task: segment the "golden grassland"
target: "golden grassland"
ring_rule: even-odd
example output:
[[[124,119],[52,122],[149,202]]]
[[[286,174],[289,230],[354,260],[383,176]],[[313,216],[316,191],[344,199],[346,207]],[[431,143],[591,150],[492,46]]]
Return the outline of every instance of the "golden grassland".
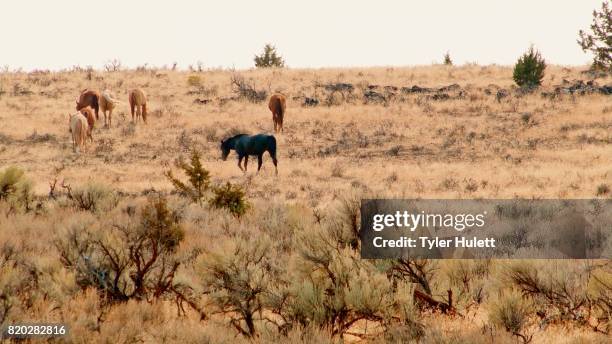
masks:
[[[4,323],[22,321],[62,321],[71,326],[70,342],[249,342],[228,321],[233,312],[216,312],[209,295],[197,300],[209,317],[203,322],[192,309],[179,315],[173,301],[153,302],[134,299],[109,306],[93,288],[83,289],[77,282],[78,273],[60,264],[58,244],[71,229],[102,230],[116,219],[122,222],[128,206],[141,206],[153,190],[168,194],[173,188],[162,172],[175,168],[174,161],[194,148],[202,153],[202,161],[215,183],[228,181],[242,186],[252,207],[242,220],[233,218],[225,212],[191,204],[172,194],[171,204],[182,209],[185,237],[177,254],[190,257],[207,251],[231,253],[239,241],[250,243],[265,236],[270,265],[278,265],[279,274],[294,284],[308,272],[297,251],[302,236],[324,231],[316,213],[332,214],[345,197],[410,198],[611,198],[612,175],[612,97],[600,94],[565,95],[552,99],[541,97],[540,91],[520,96],[514,92],[499,101],[484,89],[513,88],[511,67],[466,65],[460,67],[436,66],[389,68],[295,70],[283,69],[190,72],[157,69],[110,72],[67,71],[0,74],[0,171],[9,166],[19,166],[33,182],[34,191],[43,201],[42,210],[28,213],[15,212],[0,201],[0,244],[16,250],[1,262],[0,290],[13,305],[3,316]],[[496,300],[506,262],[492,263],[485,277],[474,278],[486,293],[483,303],[473,304],[468,296],[459,301],[459,316],[419,311],[419,321],[426,330],[422,342],[451,343],[516,343],[518,338],[490,324],[488,312]],[[278,178],[266,153],[262,170],[257,176],[255,160],[251,159],[248,173],[242,174],[232,156],[226,161],[220,161],[219,140],[237,132],[272,132],[272,117],[266,102],[254,103],[244,100],[220,100],[234,96],[230,79],[237,72],[258,89],[286,94],[288,101],[283,133],[277,134],[279,169]],[[75,112],[75,99],[83,88],[110,89],[121,102],[114,111],[112,128],[103,128],[102,116],[93,132],[94,141],[80,154],[73,153],[68,128],[68,115]],[[378,321],[359,320],[343,338],[320,328],[292,329],[285,336],[259,322],[256,342],[318,342],[394,340],[381,335]],[[76,188],[93,183],[106,185],[122,195],[118,205],[107,211],[89,213],[66,206],[67,199],[46,200],[50,184],[54,179]],[[364,104],[360,94],[367,85],[439,87],[457,83],[467,92],[463,98],[438,101],[414,94],[382,104]],[[535,343],[576,343],[607,342],[609,336],[572,322],[551,323],[544,327],[532,316],[529,328]],[[340,82],[354,84],[356,97],[331,106],[301,107],[302,96],[324,98],[323,91],[314,85]],[[149,123],[132,124],[126,92],[138,86],[148,94]],[[206,269],[186,258],[175,278],[197,293],[205,289]],[[584,68],[548,66],[542,88],[549,91],[564,80],[588,79]],[[451,283],[451,272],[462,262],[438,262],[434,295],[441,298]],[[577,271],[592,267],[589,262],[541,262],[548,270]],[[610,261],[597,265],[612,280]],[[574,289],[591,290],[591,281],[574,283]],[[610,84],[612,77],[597,78],[598,84]],[[194,104],[195,98],[212,100],[207,105]],[[337,254],[343,259],[354,256],[344,251]]]
[[[195,105],[187,81],[189,75],[198,75],[206,88],[215,90],[219,97],[231,97],[230,71],[192,73],[171,71],[95,73],[92,81],[88,81],[84,72],[55,73],[47,75],[2,74],[0,84],[7,93],[0,100],[1,133],[5,141],[0,149],[0,165],[18,165],[25,169],[36,182],[36,192],[45,193],[56,168],[64,166],[61,177],[76,184],[89,180],[104,182],[127,192],[139,192],[145,189],[167,190],[169,185],[161,174],[179,156],[195,145],[202,151],[205,165],[218,179],[247,184],[249,195],[325,204],[335,193],[358,185],[379,196],[463,198],[487,197],[586,198],[595,196],[597,185],[611,181],[610,128],[612,124],[612,102],[605,95],[566,96],[558,100],[543,100],[538,93],[497,102],[494,96],[486,96],[482,90],[492,83],[508,89],[512,85],[511,68],[474,66],[456,67],[435,67],[301,70],[254,70],[241,73],[259,88],[282,92],[289,97],[284,133],[277,135],[280,166],[279,178],[274,178],[269,159],[265,159],[262,175],[253,179],[256,165],[252,161],[246,178],[231,159],[225,162],[219,160],[218,142],[229,132],[271,132],[271,115],[265,103],[254,104],[244,101]],[[457,83],[468,90],[468,99],[443,101],[420,101],[414,97],[405,102],[364,106],[359,98],[350,105],[303,107],[293,97],[301,95],[315,96],[314,84],[339,81],[361,85],[370,84],[404,86],[418,85],[432,87]],[[111,89],[122,102],[115,111],[113,127],[105,130],[98,122],[88,153],[77,155],[72,153],[67,121],[68,114],[74,112],[74,101],[80,90],[86,88]],[[127,89],[140,86],[148,93],[150,118],[148,125],[132,126],[127,99]],[[548,67],[544,88],[559,83],[563,79],[586,79],[577,68]],[[28,88],[34,95],[15,97],[9,96],[15,84]],[[336,153],[320,154],[332,146],[340,146]],[[473,182],[478,186],[466,191],[466,185]],[[46,133],[53,137],[44,141]]]

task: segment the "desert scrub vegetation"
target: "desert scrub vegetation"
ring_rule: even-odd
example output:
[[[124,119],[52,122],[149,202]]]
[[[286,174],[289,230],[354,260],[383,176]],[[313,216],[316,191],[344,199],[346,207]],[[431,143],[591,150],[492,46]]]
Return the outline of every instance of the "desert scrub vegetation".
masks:
[[[64,230],[65,234],[56,240],[56,244],[62,264],[69,270],[74,271],[78,283],[82,288],[92,287],[97,289],[109,300],[124,301],[130,299],[148,300],[165,296],[179,287],[172,281],[182,260],[175,255],[177,247],[184,238],[185,233],[180,224],[180,217],[177,212],[168,208],[167,201],[162,197],[150,199],[138,215],[116,218],[110,223],[102,223],[94,221],[71,223]]]
[[[6,201],[10,206],[9,211],[23,210],[27,212],[33,210],[34,196],[32,189],[33,183],[25,175],[24,171],[17,167],[12,166],[0,171],[0,201]]]
[[[592,331],[594,338],[604,338],[608,332],[610,309],[610,262],[511,262],[468,260],[431,261],[425,260],[364,260],[359,257],[359,193],[355,190],[353,195],[340,198],[329,207],[315,210],[307,206],[255,200],[250,211],[239,219],[218,208],[203,206],[179,194],[138,196],[116,193],[120,200],[103,213],[64,205],[65,194],[44,199],[46,211],[38,214],[31,212],[11,212],[0,224],[0,319],[4,324],[22,319],[39,319],[68,322],[73,340],[85,337],[94,342],[131,339],[176,342],[208,339],[221,342],[264,341],[283,342],[308,342],[310,335],[322,342],[383,339],[398,342],[443,342],[452,338],[457,341],[491,343],[493,338],[514,338],[535,342],[559,324],[572,324]],[[464,334],[451,332],[443,327],[456,322],[472,329]],[[483,319],[477,327],[464,318],[478,315]],[[9,205],[2,199],[0,210]],[[192,328],[184,334],[178,329]]]
[[[507,268],[504,278],[508,282],[526,298],[530,299],[538,310],[537,312],[543,325],[555,322],[570,322],[577,325],[589,327],[596,331],[609,332],[609,327],[612,314],[612,286],[609,282],[611,274],[610,261],[574,263],[565,261],[553,261],[549,263],[544,263],[537,261],[521,261],[510,264]],[[590,289],[586,286],[594,286]]]
[[[171,169],[163,173],[181,195],[186,197],[193,202],[202,205],[211,192],[208,202],[209,206],[219,209],[227,209],[230,213],[236,217],[240,217],[246,213],[249,207],[244,190],[241,186],[232,184],[230,182],[220,185],[213,185],[211,188],[210,173],[202,165],[200,158],[201,154],[197,150],[193,149],[191,153],[191,158],[189,163],[185,162],[181,156],[175,163],[176,167],[182,169],[184,173],[188,176],[188,183],[182,181],[173,176]]]
[[[108,186],[100,183],[90,182],[73,189],[71,186],[64,183],[61,186],[65,191],[69,205],[83,211],[98,212],[104,212],[113,209],[118,203],[119,199],[114,190],[113,190]]]
[[[359,198],[374,196],[441,198],[587,198],[599,193],[601,203],[609,201],[610,192],[598,186],[611,183],[604,167],[609,165],[608,75],[582,73],[585,68],[548,65],[539,92],[524,93],[514,87],[511,66],[439,65],[425,67],[298,69],[259,68],[241,71],[208,70],[183,72],[169,68],[107,72],[82,69],[46,74],[7,71],[2,77],[1,114],[16,121],[4,121],[0,129],[0,174],[13,164],[25,171],[20,180],[33,180],[31,210],[13,205],[16,192],[0,199],[0,313],[2,325],[22,321],[68,322],[71,342],[113,342],[316,343],[335,342],[516,343],[522,341],[489,315],[499,295],[518,293],[529,306],[520,333],[533,336],[531,342],[605,342],[609,341],[610,265],[600,262],[568,261],[561,267],[553,261],[540,261],[526,272],[537,274],[538,293],[509,278],[508,261],[396,260],[364,261],[359,258]],[[93,139],[101,151],[78,158],[65,153],[70,141],[61,117],[81,86],[125,88],[131,82],[147,89],[156,115],[146,127],[130,125],[127,104],[118,105],[117,127],[102,131]],[[264,168],[259,176],[245,175],[231,162],[218,161],[218,140],[231,134],[271,130],[270,114],[261,93],[286,92],[288,109],[286,132],[278,136],[280,160],[288,162],[273,180]],[[250,208],[239,218],[210,204],[215,188],[228,185],[242,186]],[[202,168],[209,172],[209,184],[190,182],[191,176],[174,164],[179,153],[185,154],[184,164],[193,168],[189,151],[197,146]],[[142,212],[161,196],[167,204],[166,225],[156,227]],[[96,197],[89,184],[101,184],[112,197]],[[83,192],[83,202],[71,200],[65,184]],[[49,191],[56,164],[63,164],[54,193]],[[186,188],[177,188],[164,173],[169,170]],[[563,269],[567,282],[548,276],[556,269]],[[502,209],[503,216],[513,216],[522,209]],[[188,84],[189,75],[199,76],[201,85]],[[155,249],[158,258],[146,269]]]
[[[489,313],[490,322],[495,326],[499,326],[509,332],[513,335],[521,339],[523,343],[530,343],[533,337],[533,334],[529,334],[527,330],[531,312],[531,305],[527,299],[526,301],[519,292],[513,291],[502,293],[498,298],[491,306]]]

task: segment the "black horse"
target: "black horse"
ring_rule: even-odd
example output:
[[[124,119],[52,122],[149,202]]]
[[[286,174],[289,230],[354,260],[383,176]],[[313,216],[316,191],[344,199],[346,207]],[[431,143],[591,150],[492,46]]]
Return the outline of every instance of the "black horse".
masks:
[[[275,166],[276,175],[278,175],[276,153],[276,141],[275,137],[271,135],[261,134],[250,136],[246,134],[240,134],[222,141],[220,147],[222,154],[222,159],[225,161],[231,150],[235,150],[238,155],[238,167],[245,172],[247,171],[248,156],[258,156],[258,173],[262,165],[262,158],[264,153],[268,151]],[[244,166],[244,170],[241,165],[243,157],[245,159]]]

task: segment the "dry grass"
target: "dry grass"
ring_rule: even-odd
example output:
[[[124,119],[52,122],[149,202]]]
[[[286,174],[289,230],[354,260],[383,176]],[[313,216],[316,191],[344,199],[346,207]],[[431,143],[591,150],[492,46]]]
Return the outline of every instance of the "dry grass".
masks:
[[[172,301],[148,302],[131,300],[108,308],[93,289],[80,290],[73,272],[61,265],[55,243],[71,225],[92,223],[95,228],[141,204],[152,189],[170,194],[172,186],[162,174],[193,147],[201,151],[203,164],[216,183],[228,181],[243,186],[253,208],[242,221],[224,212],[187,204],[177,196],[172,198],[173,207],[181,208],[186,235],[178,253],[187,256],[242,236],[271,237],[274,247],[270,256],[285,270],[297,263],[292,251],[298,236],[315,230],[323,210],[336,208],[337,201],[349,193],[373,197],[472,198],[610,198],[607,186],[612,184],[612,104],[608,95],[593,94],[544,99],[539,93],[507,97],[498,102],[494,93],[486,94],[484,89],[512,89],[511,68],[473,65],[461,67],[435,66],[430,67],[298,70],[252,70],[239,72],[254,88],[288,95],[284,133],[277,135],[279,151],[279,177],[275,177],[269,157],[265,155],[263,172],[256,176],[253,162],[245,176],[231,159],[220,161],[218,145],[221,138],[240,132],[272,132],[272,117],[265,104],[233,99],[232,72],[216,70],[195,73],[166,70],[94,72],[90,81],[86,70],[51,73],[0,73],[0,134],[0,171],[12,164],[25,170],[40,198],[41,208],[26,214],[12,212],[0,201],[0,247],[15,247],[14,267],[1,263],[0,290],[36,290],[25,296],[20,295],[8,318],[12,322],[28,320],[69,322],[73,331],[71,342],[232,342],[247,341],[227,325],[223,314],[202,322],[191,312],[179,315]],[[68,129],[68,114],[74,113],[74,99],[83,88],[110,89],[122,102],[114,111],[113,128],[105,129],[97,122],[93,143],[80,156],[72,152]],[[489,326],[485,307],[463,305],[462,318],[426,313],[419,315],[426,328],[424,342],[515,342],[515,338]],[[56,200],[47,199],[49,181],[58,180],[56,191],[61,193],[60,180],[76,188],[91,182],[111,186],[121,198],[118,205],[108,212],[92,214],[74,209],[61,196]],[[457,83],[467,92],[462,99],[433,100],[421,95],[402,96],[379,104],[362,104],[361,91],[368,85],[438,87]],[[533,343],[604,342],[605,336],[573,324],[554,324],[540,331],[535,324]],[[260,323],[259,342],[311,342],[338,341],[322,329],[292,329],[286,337]],[[356,97],[332,106],[301,107],[303,97],[325,98],[324,91],[315,85],[333,82],[353,83]],[[127,89],[140,87],[149,95],[149,124],[130,124]],[[564,79],[587,79],[581,68],[548,67],[543,88],[549,91]],[[195,263],[184,263],[176,278],[202,293]],[[494,291],[500,273],[496,267],[483,284]],[[376,329],[376,324],[356,323],[355,332]],[[24,266],[38,278],[16,275]],[[443,277],[435,292],[445,295]],[[611,83],[611,77],[597,80],[601,84]]]
[[[574,198],[595,196],[599,184],[610,182],[610,126],[610,101],[604,95],[564,96],[558,100],[545,100],[537,94],[507,98],[499,102],[482,90],[491,84],[511,88],[510,68],[473,66],[457,67],[432,66],[415,68],[302,70],[255,70],[241,73],[259,88],[287,93],[289,99],[286,132],[278,137],[279,145],[280,177],[274,180],[267,162],[262,176],[250,180],[248,191],[251,196],[263,194],[282,199],[288,194],[297,196],[291,202],[316,202],[322,205],[334,198],[331,190],[343,190],[356,183],[367,186],[368,191],[381,196],[440,197],[551,197]],[[96,73],[92,81],[87,81],[85,72],[45,73],[34,78],[28,74],[1,74],[0,82],[4,90],[19,84],[33,94],[24,96],[0,96],[1,136],[0,165],[21,165],[37,183],[36,191],[43,194],[56,166],[65,166],[61,176],[75,183],[90,179],[108,183],[125,192],[138,192],[149,187],[164,191],[169,188],[161,173],[176,158],[194,145],[202,150],[205,166],[223,180],[242,182],[246,179],[232,161],[218,161],[218,141],[227,134],[242,131],[253,133],[272,131],[271,115],[265,105],[239,101],[222,102],[214,99],[207,105],[194,104],[188,83],[193,73],[163,71]],[[425,100],[417,96],[383,105],[363,105],[359,89],[355,101],[337,106],[301,107],[295,96],[322,96],[315,83],[348,82],[355,85],[438,86],[458,83],[468,91],[465,99],[441,101]],[[97,128],[94,142],[87,153],[78,156],[71,153],[66,117],[74,110],[74,97],[85,87],[112,89],[123,102],[116,111],[114,127],[108,130]],[[130,123],[126,89],[141,86],[149,95],[152,118],[148,126],[134,126]],[[231,72],[210,71],[197,74],[207,88],[217,89],[219,99],[232,97]],[[548,88],[564,79],[585,79],[578,69],[550,67],[544,84]],[[448,178],[456,179],[458,187],[449,189],[442,186]],[[391,193],[385,180],[392,174],[397,174]],[[470,179],[483,186],[475,188],[466,187]],[[342,170],[341,176],[328,178]]]

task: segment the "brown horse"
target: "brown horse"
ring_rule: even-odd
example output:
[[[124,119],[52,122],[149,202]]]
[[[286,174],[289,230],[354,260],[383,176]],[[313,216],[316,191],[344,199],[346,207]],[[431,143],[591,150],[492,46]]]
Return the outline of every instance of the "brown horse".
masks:
[[[274,131],[277,132],[283,130],[283,120],[286,108],[286,99],[284,95],[280,94],[273,94],[270,99],[268,106],[273,115]]]
[[[88,131],[88,136],[93,143],[92,131],[93,132],[95,122],[93,109],[91,107],[87,106],[87,107],[83,108],[79,111],[87,120],[89,130]]]
[[[99,119],[99,101],[100,97],[99,92],[94,90],[84,89],[76,100],[76,110],[78,111],[88,106],[89,106],[95,111],[95,115],[96,119]]]
[[[144,91],[140,89],[134,89],[129,92],[129,101],[131,112],[132,117],[132,121],[134,121],[135,111],[136,109],[136,121],[141,115],[146,124],[147,111],[146,104],[147,100]]]

